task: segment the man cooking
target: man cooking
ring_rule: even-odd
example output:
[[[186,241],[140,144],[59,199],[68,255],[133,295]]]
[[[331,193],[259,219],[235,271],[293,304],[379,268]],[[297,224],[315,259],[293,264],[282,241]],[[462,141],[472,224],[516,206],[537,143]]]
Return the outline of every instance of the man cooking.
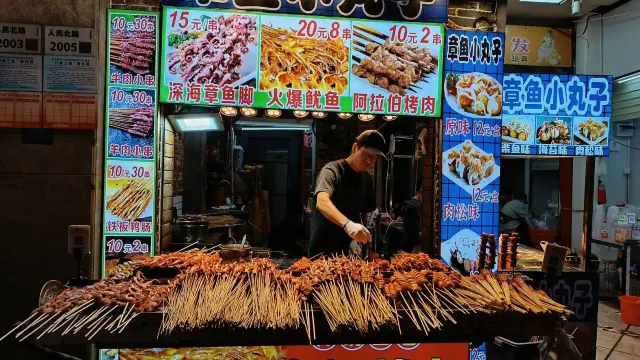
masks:
[[[378,156],[384,156],[385,139],[378,131],[368,130],[358,136],[351,149],[351,153],[347,158],[331,162],[325,165],[320,172],[317,179],[315,193],[316,206],[313,210],[311,228],[311,237],[309,245],[309,255],[313,256],[322,253],[326,255],[339,254],[350,252],[358,256],[362,253],[359,243],[368,243],[371,239],[371,234],[361,223],[361,215],[375,210],[375,197],[373,193],[373,180],[367,171],[374,166]]]

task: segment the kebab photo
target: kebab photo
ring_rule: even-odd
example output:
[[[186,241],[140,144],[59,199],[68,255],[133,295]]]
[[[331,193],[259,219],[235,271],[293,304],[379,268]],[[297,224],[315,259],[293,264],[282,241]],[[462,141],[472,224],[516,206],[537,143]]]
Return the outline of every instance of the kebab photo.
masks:
[[[438,64],[437,54],[433,54],[427,48],[391,40],[389,36],[378,31],[363,23],[354,23],[354,38],[353,43],[355,52],[352,56],[352,74],[359,78],[364,79],[370,84],[383,89],[389,92],[404,95],[409,91],[415,93],[423,88],[417,85],[422,82],[429,83],[428,75],[435,72]]]
[[[156,39],[154,33],[134,32],[126,33],[123,31],[111,34],[109,47],[110,65],[115,67],[125,72],[130,72],[136,75],[142,75],[151,74],[155,66],[155,59],[154,55],[156,47]]]
[[[136,178],[127,181],[125,185],[121,187],[112,195],[108,197],[106,204],[106,209],[113,215],[120,219],[132,222],[139,218],[145,211],[152,199],[153,188],[151,179],[145,179]]]
[[[138,316],[144,313],[156,313],[162,317],[157,337],[168,336],[175,331],[186,331],[212,326],[228,328],[263,329],[296,329],[304,327],[310,342],[316,338],[316,316],[324,316],[330,331],[338,332],[344,329],[353,329],[363,334],[389,326],[402,332],[401,319],[428,335],[449,323],[456,324],[460,317],[481,313],[492,314],[499,312],[570,315],[570,311],[552,300],[543,292],[535,291],[517,275],[511,278],[501,275],[497,277],[484,269],[480,274],[466,277],[425,254],[399,253],[391,260],[368,261],[342,256],[300,260],[287,269],[280,269],[268,259],[226,261],[211,249],[176,252],[136,261],[135,275],[118,280],[106,279],[84,287],[67,287],[4,335],[1,340],[13,335],[21,341],[33,336],[37,338],[56,332],[60,336],[83,334],[88,340],[121,332]],[[146,279],[142,273],[151,269],[177,271],[177,276],[167,280]]]
[[[255,65],[246,63],[254,58],[257,50],[257,32],[255,15],[241,15],[235,14],[230,16],[219,16],[209,21],[217,21],[217,30],[209,31],[186,31],[176,30],[168,35],[168,45],[175,50],[169,53],[167,63],[167,70],[169,74],[177,76],[184,82],[190,82],[204,84],[229,85],[250,75],[255,76]]]
[[[263,19],[261,38],[260,73],[260,90],[267,90],[278,88],[285,91],[290,88],[304,90],[334,91],[340,95],[348,89],[348,60],[349,48],[340,37],[333,39],[323,39],[303,37],[299,37],[296,32],[273,23],[267,23],[267,19]]]
[[[147,138],[153,134],[154,125],[155,109],[154,107],[140,107],[136,108],[109,108],[109,127],[123,131],[137,137]]]

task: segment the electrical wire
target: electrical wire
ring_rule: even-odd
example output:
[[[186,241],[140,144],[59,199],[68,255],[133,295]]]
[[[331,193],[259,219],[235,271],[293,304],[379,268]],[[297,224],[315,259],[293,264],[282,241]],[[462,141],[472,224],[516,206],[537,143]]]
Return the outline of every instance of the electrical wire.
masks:
[[[619,145],[635,150],[640,150],[640,148],[635,147],[628,145],[622,143],[612,139],[609,139],[613,142],[618,144]]]

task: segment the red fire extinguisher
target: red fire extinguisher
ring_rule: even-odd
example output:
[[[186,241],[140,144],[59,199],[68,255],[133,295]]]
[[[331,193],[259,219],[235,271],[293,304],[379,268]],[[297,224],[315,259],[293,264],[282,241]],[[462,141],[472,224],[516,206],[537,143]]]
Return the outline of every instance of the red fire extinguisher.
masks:
[[[607,200],[606,199],[606,190],[602,178],[599,178],[598,183],[597,200],[599,205],[601,205],[606,204]]]

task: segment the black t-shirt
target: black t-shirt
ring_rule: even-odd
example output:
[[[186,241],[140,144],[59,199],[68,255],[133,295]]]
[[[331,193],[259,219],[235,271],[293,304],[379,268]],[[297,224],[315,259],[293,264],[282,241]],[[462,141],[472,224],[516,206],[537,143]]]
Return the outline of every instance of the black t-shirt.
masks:
[[[340,212],[353,222],[361,223],[360,217],[362,213],[367,213],[375,210],[375,198],[373,194],[373,182],[371,176],[365,172],[356,172],[347,164],[346,160],[342,159],[326,164],[318,176],[314,196],[316,197],[321,191],[329,194],[332,202]],[[314,206],[312,215],[311,236],[309,247],[309,255],[312,256],[322,252],[326,255],[333,254],[347,253],[351,239],[342,228],[327,219]]]
[[[411,252],[415,246],[420,245],[419,237],[420,227],[420,216],[419,205],[417,199],[413,198],[408,201],[405,214],[403,221],[404,237],[403,242],[401,249],[406,252]]]

